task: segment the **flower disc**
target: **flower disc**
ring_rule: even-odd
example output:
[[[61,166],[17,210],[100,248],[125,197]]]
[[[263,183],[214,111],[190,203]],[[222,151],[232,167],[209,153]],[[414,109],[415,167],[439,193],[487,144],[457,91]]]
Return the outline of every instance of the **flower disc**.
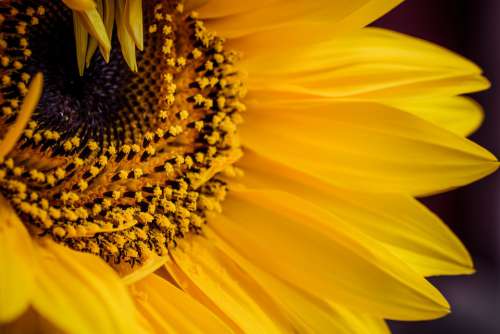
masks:
[[[104,52],[94,52],[98,44],[90,37],[85,56],[84,71],[79,71],[79,59],[74,52],[79,17],[61,3],[48,1],[10,1],[0,4],[0,51],[3,83],[0,90],[1,128],[4,133],[16,120],[22,99],[27,93],[27,84],[36,72],[44,73],[44,90],[39,104],[21,139],[0,165],[0,189],[17,210],[33,235],[49,237],[74,249],[98,255],[123,273],[158,255],[164,255],[177,239],[189,232],[199,232],[209,211],[218,210],[226,192],[225,183],[218,177],[222,171],[234,172],[232,165],[241,155],[236,126],[241,120],[240,112],[245,108],[239,101],[243,94],[242,86],[233,65],[237,55],[224,50],[224,41],[208,31],[194,13],[184,13],[183,6],[175,1],[147,1],[144,5],[144,51],[138,53],[136,65],[130,63],[130,36],[125,36],[130,10],[116,9],[116,32],[111,39],[112,49],[109,60]],[[80,53],[81,39],[76,48]]]

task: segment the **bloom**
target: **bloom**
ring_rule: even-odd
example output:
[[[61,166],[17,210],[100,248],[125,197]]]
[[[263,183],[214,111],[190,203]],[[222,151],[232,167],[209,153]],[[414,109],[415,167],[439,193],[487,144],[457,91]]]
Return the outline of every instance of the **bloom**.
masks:
[[[0,5],[2,36],[2,128],[9,129],[2,143],[1,184],[3,221],[1,227],[2,308],[0,319],[11,330],[30,325],[35,329],[56,327],[66,332],[308,332],[373,333],[388,331],[383,319],[416,320],[436,318],[449,312],[446,300],[424,277],[435,275],[473,272],[469,253],[443,223],[413,198],[468,184],[496,170],[496,157],[463,137],[477,128],[482,118],[479,105],[459,95],[485,89],[489,85],[477,65],[431,44],[389,31],[364,27],[400,1],[236,1],[137,1],[65,1],[73,13],[57,1],[13,1]],[[64,42],[75,40],[76,57],[70,56]]]

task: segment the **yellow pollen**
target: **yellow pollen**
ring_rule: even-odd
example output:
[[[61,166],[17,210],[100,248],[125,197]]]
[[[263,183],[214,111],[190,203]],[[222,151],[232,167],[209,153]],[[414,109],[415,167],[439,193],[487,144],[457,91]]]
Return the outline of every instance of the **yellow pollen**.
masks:
[[[241,171],[231,165],[242,155],[239,145],[237,125],[242,123],[241,113],[246,109],[240,101],[245,91],[235,64],[239,55],[227,50],[223,39],[207,29],[196,12],[187,13],[182,1],[151,2],[143,0],[144,50],[139,53],[137,36],[131,36],[135,55],[117,62],[113,59],[121,52],[111,52],[108,65],[94,64],[95,59],[103,59],[102,55],[88,56],[84,53],[84,68],[95,66],[116,66],[136,58],[137,71],[131,72],[127,64],[118,71],[126,71],[115,99],[104,99],[91,109],[63,108],[64,124],[49,119],[46,104],[40,103],[17,145],[0,165],[0,191],[25,218],[24,222],[33,236],[46,235],[71,248],[99,256],[122,274],[135,269],[153,256],[165,256],[181,237],[189,233],[200,233],[211,211],[220,212],[227,190],[225,178],[241,176]],[[0,5],[11,9],[0,13],[0,32],[8,26],[9,38],[0,33],[0,64],[2,68],[0,94],[0,125],[6,130],[18,115],[40,55],[40,43],[33,42],[39,31],[52,29],[52,21],[56,15],[66,15],[56,10],[61,3],[45,7],[34,0],[13,0],[16,6]],[[80,106],[90,101],[65,96],[68,106]],[[48,84],[44,91],[48,94],[59,94]],[[103,109],[107,113],[105,119],[98,118]],[[72,122],[83,117],[82,124]],[[120,47],[115,40],[111,47]],[[114,78],[102,78],[106,83]],[[60,41],[67,44],[74,41]]]

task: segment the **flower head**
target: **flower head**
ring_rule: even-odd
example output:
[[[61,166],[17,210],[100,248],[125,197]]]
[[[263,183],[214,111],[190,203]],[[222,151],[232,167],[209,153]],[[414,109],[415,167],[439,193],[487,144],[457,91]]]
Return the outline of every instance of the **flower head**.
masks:
[[[73,333],[102,332],[336,332],[386,332],[385,319],[416,320],[436,318],[448,313],[448,303],[424,277],[433,275],[469,273],[473,271],[469,253],[443,223],[413,198],[465,185],[496,170],[496,157],[465,138],[481,121],[480,106],[458,95],[484,89],[489,85],[478,67],[463,58],[425,42],[396,33],[364,26],[395,6],[400,1],[206,1],[77,0],[11,1],[0,4],[0,53],[3,69],[0,91],[1,125],[4,134],[0,149],[0,207],[5,218],[0,223],[0,264],[6,273],[0,291],[9,305],[0,312],[0,321],[13,329],[21,323]]]

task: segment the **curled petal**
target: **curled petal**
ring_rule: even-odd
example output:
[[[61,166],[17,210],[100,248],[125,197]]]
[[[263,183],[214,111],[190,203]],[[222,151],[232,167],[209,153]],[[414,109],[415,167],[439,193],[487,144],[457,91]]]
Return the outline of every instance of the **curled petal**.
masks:
[[[37,105],[42,93],[43,81],[43,77],[41,73],[36,74],[31,83],[27,94],[23,101],[20,111],[15,123],[10,127],[5,136],[3,141],[0,144],[0,159],[3,159],[14,147],[31,117],[31,116]]]

